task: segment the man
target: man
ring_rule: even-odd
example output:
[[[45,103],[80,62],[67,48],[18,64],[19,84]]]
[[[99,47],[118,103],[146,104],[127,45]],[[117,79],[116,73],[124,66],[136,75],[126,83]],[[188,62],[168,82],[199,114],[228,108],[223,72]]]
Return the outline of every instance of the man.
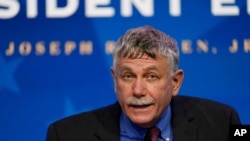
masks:
[[[117,96],[118,102],[112,105],[96,110],[75,115],[58,121],[50,125],[47,136],[47,141],[123,141],[141,141],[145,140],[172,141],[225,141],[229,140],[229,130],[230,124],[240,124],[239,117],[235,110],[228,106],[216,102],[192,97],[182,96],[176,96],[181,86],[184,75],[183,70],[178,69],[179,57],[179,51],[174,39],[160,31],[149,26],[144,26],[128,30],[125,35],[119,39],[113,54],[113,65],[111,70],[115,86],[115,91]]]

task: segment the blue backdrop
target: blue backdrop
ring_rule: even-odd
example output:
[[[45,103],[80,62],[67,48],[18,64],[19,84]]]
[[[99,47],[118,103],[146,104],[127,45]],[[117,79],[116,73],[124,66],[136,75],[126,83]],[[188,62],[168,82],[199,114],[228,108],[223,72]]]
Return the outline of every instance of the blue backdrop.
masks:
[[[66,116],[93,109],[115,102],[116,98],[113,89],[113,84],[110,69],[112,62],[111,52],[115,41],[129,28],[144,25],[151,25],[176,38],[180,49],[181,59],[180,67],[185,71],[185,78],[180,94],[201,97],[218,101],[232,106],[238,111],[243,124],[250,124],[249,102],[250,98],[250,0],[163,0],[159,1],[149,0],[43,0],[0,0],[0,141],[45,141],[47,127],[52,122]]]

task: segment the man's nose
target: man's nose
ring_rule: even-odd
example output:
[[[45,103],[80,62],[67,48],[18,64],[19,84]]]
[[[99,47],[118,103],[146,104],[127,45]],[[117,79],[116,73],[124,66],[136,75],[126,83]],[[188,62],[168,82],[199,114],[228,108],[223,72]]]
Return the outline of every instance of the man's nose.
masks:
[[[145,95],[146,93],[145,89],[145,85],[142,79],[136,79],[136,80],[133,85],[133,95],[136,97],[141,97]]]

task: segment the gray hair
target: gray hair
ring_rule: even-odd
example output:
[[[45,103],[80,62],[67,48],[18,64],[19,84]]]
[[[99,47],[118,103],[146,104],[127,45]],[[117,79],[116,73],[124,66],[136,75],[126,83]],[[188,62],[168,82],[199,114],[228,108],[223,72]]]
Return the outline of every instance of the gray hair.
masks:
[[[158,55],[160,55],[165,56],[168,61],[167,63],[171,66],[170,67],[171,73],[178,69],[179,59],[179,49],[178,49],[176,41],[168,35],[167,35],[159,30],[149,26],[141,26],[143,27],[133,28],[128,30],[123,36],[119,38],[116,44],[115,48],[113,52],[113,67],[117,66],[116,65],[117,60],[122,57],[127,57],[132,59],[139,58],[146,54],[148,56],[155,59]]]

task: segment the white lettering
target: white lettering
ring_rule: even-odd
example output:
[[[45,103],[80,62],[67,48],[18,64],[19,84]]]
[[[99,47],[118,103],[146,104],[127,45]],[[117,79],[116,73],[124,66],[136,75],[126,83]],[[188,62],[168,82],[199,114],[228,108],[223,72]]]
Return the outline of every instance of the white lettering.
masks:
[[[37,17],[38,13],[38,7],[37,9],[38,4],[37,0],[27,0],[27,17],[29,18],[33,18]]]
[[[25,56],[30,54],[32,49],[31,44],[32,43],[28,42],[24,41],[26,42],[22,42],[19,47],[19,50],[20,54]]]
[[[53,57],[54,56],[60,55],[61,51],[59,47],[60,46],[60,42],[54,41],[53,40],[50,44],[50,53]]]
[[[247,12],[249,16],[250,14],[250,0],[247,0]]]
[[[110,0],[85,0],[85,16],[88,17],[110,17],[114,16],[115,12],[114,8],[105,6],[109,4],[110,4]]]
[[[65,54],[68,56],[75,50],[76,46],[75,42],[73,41],[67,41],[65,44]]]
[[[116,42],[114,41],[107,41],[105,44],[105,50],[106,54],[112,54],[115,47]]]
[[[73,14],[74,14],[77,9],[79,4],[79,0],[67,0],[67,3],[65,7],[57,7],[57,0],[46,0],[46,16],[50,18],[65,18],[71,16]]]
[[[241,129],[242,136],[245,136],[243,135],[247,133],[247,130],[245,129]]]
[[[93,45],[92,41],[81,41],[80,44],[80,50],[79,50],[81,55],[86,55],[84,54],[88,55],[91,55],[93,52]]]
[[[208,53],[208,43],[206,41],[198,40],[197,41],[197,48],[198,52],[202,52],[201,51],[205,53]]]
[[[233,5],[231,4],[235,4],[235,0],[211,0],[212,15],[213,14],[215,16],[235,16],[239,15],[240,11],[238,6]]]
[[[229,47],[229,51],[232,53],[236,53],[238,50],[238,41],[235,39],[233,39],[232,44],[233,45]]]
[[[234,135],[235,136],[241,136],[239,129],[236,129]]]
[[[45,48],[45,44],[44,46],[45,43],[41,41],[37,43],[36,44],[35,48],[36,46],[36,55],[40,56],[45,54],[46,49]]]
[[[213,47],[211,51],[212,51],[213,54],[217,54],[218,50],[217,52],[217,48]]]
[[[236,129],[234,135],[235,136],[245,136],[243,135],[247,133],[247,130],[245,129]]]
[[[8,56],[12,56],[14,52],[15,48],[14,47],[14,42],[12,41],[11,43],[10,41],[9,48],[5,50],[5,54]]]
[[[121,0],[121,15],[125,17],[129,17],[132,16],[133,6],[134,5],[141,14],[142,15],[146,17],[148,17],[153,16],[154,12],[154,5],[153,0]]]
[[[178,17],[176,16],[181,16],[181,0],[169,0],[169,5],[170,11],[169,11],[171,16]]]
[[[181,43],[181,48],[183,53],[186,54],[191,54],[193,51],[191,47],[192,43],[190,40],[183,40]]]
[[[250,39],[244,39],[244,49],[245,53],[246,53],[250,52]]]
[[[9,19],[15,17],[18,13],[20,9],[20,6],[17,0],[0,0],[0,19]],[[5,8],[2,8],[3,7]]]

